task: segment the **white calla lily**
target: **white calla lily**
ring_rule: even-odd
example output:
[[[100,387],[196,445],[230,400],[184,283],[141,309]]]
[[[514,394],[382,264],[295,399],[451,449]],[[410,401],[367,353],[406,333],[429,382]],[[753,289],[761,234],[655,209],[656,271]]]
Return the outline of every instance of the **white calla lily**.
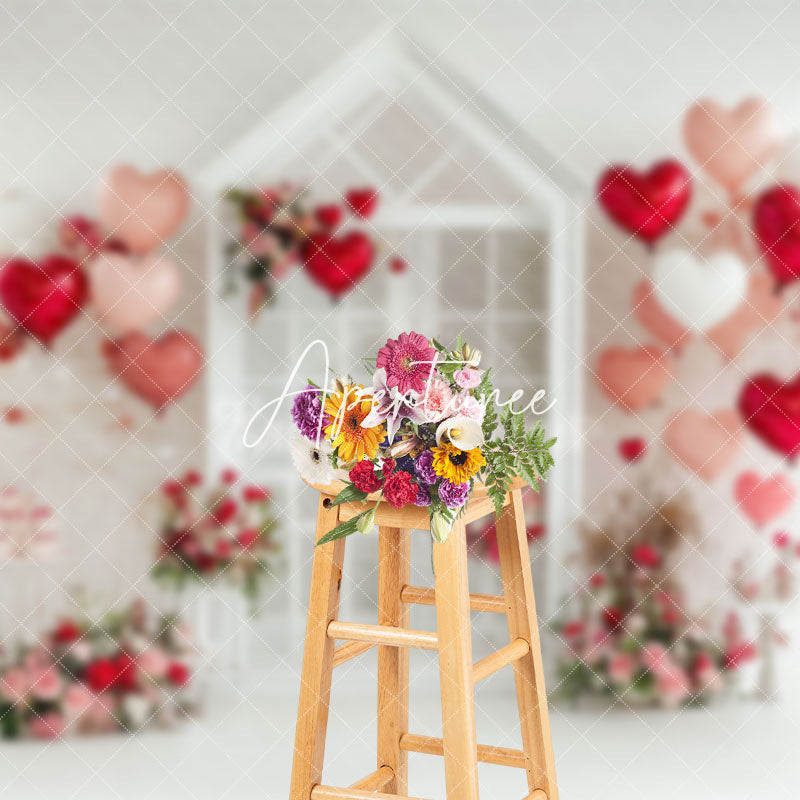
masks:
[[[439,445],[444,437],[457,448],[464,451],[473,449],[480,446],[484,443],[483,435],[481,426],[477,421],[464,416],[454,416],[440,423],[436,431],[436,441]]]

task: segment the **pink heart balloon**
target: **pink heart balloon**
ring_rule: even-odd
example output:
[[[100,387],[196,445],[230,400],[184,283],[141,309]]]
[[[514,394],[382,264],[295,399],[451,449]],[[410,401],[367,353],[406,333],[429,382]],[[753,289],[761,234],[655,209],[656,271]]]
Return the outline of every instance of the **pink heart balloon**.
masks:
[[[164,169],[148,174],[141,173],[133,166],[121,165],[112,169],[105,179],[101,188],[99,200],[100,218],[109,235],[121,241],[133,252],[145,253],[164,243],[182,224],[188,213],[190,205],[190,198],[184,179],[174,171]]]
[[[89,271],[91,296],[98,317],[118,333],[123,334],[143,329],[153,320],[163,316],[178,298],[181,285],[180,270],[168,256],[148,256],[138,257],[109,253],[101,253],[93,260]]]
[[[737,503],[743,512],[756,526],[760,527],[779,516],[791,506],[795,498],[795,491],[788,479],[781,475],[763,477],[751,470],[740,475],[737,479],[734,486],[734,493]]]
[[[780,295],[775,292],[774,283],[770,277],[764,274],[755,274],[750,277],[746,301],[739,306],[735,312],[707,332],[708,339],[720,350],[727,359],[732,360],[737,356],[754,333],[773,322],[783,310],[783,302]]]
[[[601,354],[597,362],[596,373],[598,382],[606,394],[614,401],[629,411],[634,412],[644,409],[658,400],[671,377],[671,367],[668,356],[658,348],[649,346],[630,349],[622,347],[610,347]]]
[[[688,408],[672,416],[664,431],[663,440],[670,454],[704,481],[711,482],[723,472],[733,461],[738,453],[741,422],[738,414],[732,410],[719,410],[710,414],[692,408]]]
[[[647,331],[665,345],[668,350],[674,350],[679,354],[684,345],[688,342],[691,336],[688,330],[667,313],[660,305],[655,296],[651,282],[644,279],[635,286],[631,301],[634,316]]]
[[[198,342],[186,331],[172,330],[155,339],[138,332],[129,334],[117,340],[105,340],[103,347],[103,352],[112,373],[135,394],[152,405],[157,412],[186,392],[202,371],[204,357]]]
[[[777,117],[771,106],[763,99],[755,97],[743,100],[735,108],[728,110],[710,98],[703,98],[690,107],[684,118],[684,137],[687,148],[692,156],[711,178],[732,193],[757,171],[762,170],[781,145],[781,132]]]

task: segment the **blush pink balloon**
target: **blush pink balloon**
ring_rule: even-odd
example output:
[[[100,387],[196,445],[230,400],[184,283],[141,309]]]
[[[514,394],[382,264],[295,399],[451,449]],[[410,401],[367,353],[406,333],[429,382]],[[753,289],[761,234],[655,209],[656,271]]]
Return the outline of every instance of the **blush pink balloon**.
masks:
[[[105,178],[100,191],[99,204],[100,218],[108,234],[121,242],[135,253],[145,253],[164,243],[180,226],[187,216],[190,205],[190,198],[184,179],[175,171],[163,169],[145,175],[130,165],[121,165],[114,168]]]
[[[734,485],[734,495],[738,505],[751,522],[760,527],[781,515],[791,506],[795,498],[795,490],[789,480],[782,475],[763,477],[753,470],[740,474]]]
[[[764,167],[781,146],[781,130],[776,114],[770,105],[762,98],[754,97],[743,100],[733,109],[727,109],[711,99],[703,98],[690,107],[684,118],[684,139],[688,151],[709,176],[731,193],[735,193],[747,179]]]
[[[783,309],[783,302],[780,295],[774,291],[774,283],[770,276],[763,274],[755,274],[750,277],[746,300],[728,317],[707,332],[707,337],[723,354],[729,360],[736,358],[753,334],[776,320]]]
[[[634,412],[644,409],[657,401],[666,387],[671,377],[671,366],[668,356],[659,348],[650,346],[630,349],[622,347],[610,347],[601,354],[597,362],[596,373],[598,382],[603,390],[613,401],[629,411]]]
[[[679,354],[691,336],[690,332],[666,312],[657,301],[651,282],[644,279],[635,286],[632,297],[632,307],[634,315],[641,325],[652,335],[668,348]]]
[[[741,420],[736,411],[728,409],[707,414],[697,409],[688,408],[672,416],[664,431],[663,441],[671,455],[705,482],[710,482],[717,478],[734,460],[739,450],[739,443]]]
[[[138,332],[129,334],[117,340],[106,340],[103,345],[103,352],[110,370],[132,392],[150,404],[158,412],[186,392],[201,373],[204,361],[202,350],[194,337],[184,331],[172,330],[155,339]]]
[[[98,318],[120,335],[144,329],[150,322],[163,316],[178,298],[181,286],[180,270],[169,257],[156,255],[139,257],[108,253],[98,255],[92,262],[89,274],[91,296]]]

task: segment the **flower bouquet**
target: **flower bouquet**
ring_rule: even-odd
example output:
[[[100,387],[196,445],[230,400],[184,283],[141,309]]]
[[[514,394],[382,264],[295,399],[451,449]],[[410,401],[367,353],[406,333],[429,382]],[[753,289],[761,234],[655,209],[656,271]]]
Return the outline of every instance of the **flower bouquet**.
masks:
[[[85,617],[64,618],[35,645],[23,647],[10,657],[0,657],[0,734],[5,738],[31,737],[50,740],[71,733],[95,733],[139,729],[152,721],[166,727],[190,710],[186,691],[193,675],[190,667],[191,647],[187,637],[170,617],[161,618],[156,625],[149,624],[142,601],[136,601],[131,606],[96,623]]]
[[[707,701],[722,688],[731,663],[724,642],[716,640],[684,607],[681,588],[674,578],[680,550],[699,535],[698,519],[684,494],[672,494],[664,498],[631,490],[618,497],[613,516],[601,525],[589,525],[582,530],[582,547],[576,559],[588,576],[577,588],[555,630],[565,645],[559,659],[560,695],[571,700],[583,695],[604,695],[628,705],[673,707]]]
[[[521,413],[499,402],[497,391],[492,388],[490,370],[480,371],[481,353],[462,342],[460,335],[453,350],[414,331],[389,340],[377,353],[370,389],[347,378],[337,379],[330,392],[311,383],[295,397],[291,415],[298,430],[292,448],[294,461],[304,479],[313,484],[327,484],[340,476],[346,484],[333,503],[361,501],[367,506],[360,514],[341,524],[320,539],[318,545],[357,531],[368,532],[373,528],[377,503],[367,501],[383,499],[397,509],[410,505],[430,508],[430,530],[435,541],[445,541],[455,521],[463,512],[479,478],[483,481],[499,515],[513,479],[519,476],[536,488],[554,463],[550,450],[556,439],[547,439],[541,421],[527,431]]]
[[[242,585],[246,595],[252,600],[257,596],[260,582],[269,572],[269,558],[278,549],[272,538],[274,526],[269,491],[264,487],[252,485],[238,486],[238,477],[233,470],[223,470],[217,486],[207,490],[203,489],[203,476],[191,469],[181,480],[167,480],[162,486],[163,517],[156,561],[150,573],[158,580],[170,582],[180,588],[189,580],[209,582],[222,575]]]

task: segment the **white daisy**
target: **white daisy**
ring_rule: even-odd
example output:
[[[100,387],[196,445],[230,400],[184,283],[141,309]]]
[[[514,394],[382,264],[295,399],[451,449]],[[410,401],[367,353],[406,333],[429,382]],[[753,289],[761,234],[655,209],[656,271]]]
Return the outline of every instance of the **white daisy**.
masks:
[[[297,430],[293,435],[290,445],[292,461],[303,479],[313,484],[329,484],[335,479],[334,471],[329,457],[332,452],[330,442],[322,441],[318,449],[314,442],[310,441]]]

